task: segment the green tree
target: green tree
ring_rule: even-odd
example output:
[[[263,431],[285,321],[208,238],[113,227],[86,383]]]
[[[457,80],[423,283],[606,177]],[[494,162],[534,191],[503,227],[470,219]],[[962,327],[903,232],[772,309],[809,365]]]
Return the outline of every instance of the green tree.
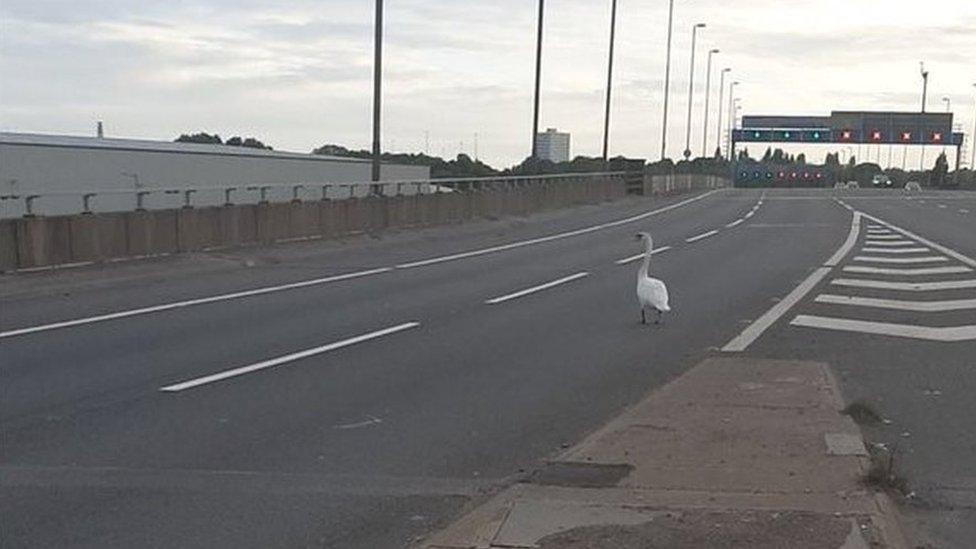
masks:
[[[948,183],[946,175],[947,176],[949,168],[946,153],[942,152],[937,159],[931,173],[931,184],[935,186],[943,186]]]
[[[175,142],[205,144],[224,144],[218,134],[214,134],[212,135],[205,132],[200,132],[193,134],[181,134],[177,139],[176,137]]]

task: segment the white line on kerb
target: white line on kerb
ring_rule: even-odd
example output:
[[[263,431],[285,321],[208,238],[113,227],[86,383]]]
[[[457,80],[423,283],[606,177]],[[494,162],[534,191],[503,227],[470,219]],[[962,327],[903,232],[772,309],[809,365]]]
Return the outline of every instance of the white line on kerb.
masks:
[[[969,273],[973,269],[963,266],[938,267],[930,268],[880,268],[864,266],[846,266],[842,268],[844,272],[900,276],[920,276]]]
[[[960,289],[976,288],[976,279],[934,282],[895,282],[866,279],[859,279],[839,278],[831,281],[832,285],[851,287],[868,288],[919,292],[926,291],[936,291]]]
[[[497,304],[522,297],[585,277],[589,275],[588,271],[561,278],[550,282],[509,294],[486,300],[485,304]]]
[[[976,299],[947,300],[937,301],[922,301],[882,299],[853,296],[826,294],[821,294],[814,300],[819,303],[899,310],[922,312],[940,312],[960,310],[976,309]]]
[[[931,252],[931,249],[925,247],[905,248],[891,247],[893,248],[870,248],[866,247],[861,249],[862,252],[869,253],[903,254]]]
[[[260,288],[202,298],[194,299],[123,311],[90,317],[0,332],[0,339],[64,328],[118,319],[200,305],[243,298],[341,281],[389,272],[393,268],[380,268],[370,270],[344,274],[287,284]]]
[[[615,261],[616,265],[625,265],[643,258],[647,254],[641,253],[636,255],[625,258]],[[673,248],[669,246],[664,246],[659,248],[655,248],[650,254],[654,255],[665,252]]]
[[[740,218],[726,225],[727,228],[732,228],[744,222],[745,220],[744,218]]]
[[[686,243],[691,243],[713,236],[720,232],[717,230],[712,230],[705,233],[686,239]]]
[[[856,320],[840,318],[823,317],[808,315],[799,315],[790,323],[796,326],[864,333],[879,335],[946,342],[968,341],[976,338],[976,326],[932,327]]]
[[[317,347],[229,370],[171,385],[159,389],[164,392],[179,392],[230,378],[239,376],[321,354],[406,330],[416,328],[421,325],[417,322],[406,323]]]
[[[719,190],[714,190],[703,194],[677,203],[623,219],[562,233],[496,246],[443,256],[407,263],[395,265],[399,269],[407,269],[473,257],[561,239],[589,233],[634,222],[675,209],[705,198]]]

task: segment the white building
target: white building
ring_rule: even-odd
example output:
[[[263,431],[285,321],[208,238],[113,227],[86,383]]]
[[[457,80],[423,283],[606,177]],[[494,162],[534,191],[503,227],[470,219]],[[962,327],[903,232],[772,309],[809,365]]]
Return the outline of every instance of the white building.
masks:
[[[284,152],[229,146],[126,139],[11,133],[0,133],[0,196],[13,197],[0,201],[0,217],[16,217],[24,214],[24,196],[39,195],[34,201],[35,213],[49,215],[81,212],[83,194],[95,193],[90,202],[93,211],[122,211],[135,209],[137,191],[143,193],[143,206],[148,209],[179,208],[185,199],[184,189],[198,189],[192,196],[193,206],[208,206],[225,204],[225,188],[236,187],[230,197],[235,204],[255,203],[260,200],[260,186],[272,186],[265,191],[268,201],[284,202],[293,199],[294,185],[305,185],[299,191],[299,199],[322,199],[322,184],[370,182],[371,161],[360,159]],[[429,167],[386,164],[381,167],[381,181],[425,181],[429,179]],[[328,188],[329,198],[349,197],[349,188]],[[416,192],[418,185],[401,185],[402,192]],[[368,191],[368,185],[357,187],[360,196]]]
[[[554,128],[548,128],[545,133],[539,133],[537,137],[537,144],[535,154],[536,157],[556,162],[568,162],[570,159],[570,133],[559,132]]]

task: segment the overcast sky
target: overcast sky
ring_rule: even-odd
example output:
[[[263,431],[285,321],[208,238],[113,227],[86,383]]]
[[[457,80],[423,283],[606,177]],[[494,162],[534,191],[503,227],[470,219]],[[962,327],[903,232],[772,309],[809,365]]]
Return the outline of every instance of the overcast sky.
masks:
[[[183,132],[203,131],[254,136],[282,150],[307,151],[326,142],[369,148],[371,124],[372,0],[2,0],[0,10],[0,128],[13,131],[92,135],[96,120],[104,120],[109,136],[170,139]],[[706,50],[721,48],[715,57],[709,149],[715,149],[718,69],[732,66],[745,113],[827,114],[831,109],[919,109],[921,59],[931,71],[929,110],[944,110],[943,96],[951,96],[960,131],[972,132],[976,76],[976,2],[963,0],[676,0],[669,154],[676,157],[684,148],[691,28],[698,20],[709,25],[699,35],[692,149],[701,150]],[[532,0],[386,0],[384,149],[421,152],[428,131],[431,154],[453,156],[461,149],[472,155],[475,132],[479,134],[479,157],[495,165],[510,165],[527,155],[530,145],[536,2]],[[572,154],[600,154],[610,0],[547,0],[541,125],[572,132]],[[667,0],[619,0],[611,153],[656,159],[660,150],[667,11]]]

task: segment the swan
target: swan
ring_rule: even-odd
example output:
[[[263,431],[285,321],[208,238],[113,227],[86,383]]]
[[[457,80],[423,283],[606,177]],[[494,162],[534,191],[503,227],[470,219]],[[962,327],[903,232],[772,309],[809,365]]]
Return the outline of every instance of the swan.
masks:
[[[660,323],[662,313],[670,311],[668,290],[664,282],[658,279],[649,276],[649,269],[653,248],[653,239],[649,233],[641,232],[636,235],[636,239],[643,242],[645,249],[645,256],[641,267],[638,273],[637,288],[637,296],[641,311],[641,323],[646,325],[646,310],[656,310],[658,315],[655,324]]]

